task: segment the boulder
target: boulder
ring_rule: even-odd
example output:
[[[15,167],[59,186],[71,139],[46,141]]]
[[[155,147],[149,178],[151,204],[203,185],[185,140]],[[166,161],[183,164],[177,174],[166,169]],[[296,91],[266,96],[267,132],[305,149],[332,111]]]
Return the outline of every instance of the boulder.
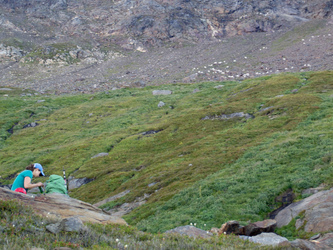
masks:
[[[83,223],[79,218],[75,217],[70,217],[65,219],[64,219],[57,223],[48,225],[47,224],[46,229],[50,232],[55,234],[61,232],[61,231],[70,232],[80,232],[85,229],[85,227]]]
[[[312,232],[316,233],[321,232],[325,232],[333,230],[333,188],[325,191],[321,191],[313,195],[298,202],[291,204],[282,210],[276,215],[275,219],[277,222],[277,227],[281,227],[289,224],[291,220],[297,216],[304,211],[304,216],[296,222],[298,227],[304,226],[304,230],[307,232]]]
[[[229,221],[225,223],[220,227],[219,234],[237,234],[235,235],[241,234],[241,227],[238,221]]]
[[[260,244],[264,245],[277,246],[282,243],[287,242],[288,242],[288,239],[284,237],[278,235],[274,233],[261,233],[261,234],[249,238],[249,241]]]
[[[166,231],[165,234],[171,234],[173,233],[182,235],[186,235],[193,238],[209,238],[214,235],[213,234],[207,231],[197,228],[196,227],[187,225],[188,226],[182,226]]]
[[[275,220],[269,219],[267,220],[261,221],[250,224],[244,227],[244,234],[248,236],[254,236],[260,234],[264,232],[274,232],[275,229],[277,225],[277,223]]]
[[[106,224],[117,224],[128,225],[122,218],[116,216],[112,216],[106,213],[102,210],[90,204],[70,197],[66,195],[54,193],[50,194],[35,196],[37,195],[28,195],[15,192],[4,188],[0,188],[0,200],[16,200],[21,201],[25,204],[34,208],[34,211],[42,216],[52,219],[56,219],[59,220],[75,216],[83,222],[97,223]]]
[[[172,91],[168,90],[155,90],[151,93],[153,93],[153,95],[171,95],[172,93]]]

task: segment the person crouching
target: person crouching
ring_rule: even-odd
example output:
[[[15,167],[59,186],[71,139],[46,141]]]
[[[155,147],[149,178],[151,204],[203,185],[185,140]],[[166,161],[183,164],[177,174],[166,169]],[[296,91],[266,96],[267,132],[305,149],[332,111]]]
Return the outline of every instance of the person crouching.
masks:
[[[43,169],[42,165],[38,163],[33,163],[35,164],[31,164],[26,167],[26,170],[22,171],[16,178],[11,188],[12,191],[18,192],[22,193],[27,194],[28,189],[29,189],[36,187],[42,187],[44,186],[42,182],[39,182],[35,184],[32,184],[31,181],[33,177],[44,176]]]

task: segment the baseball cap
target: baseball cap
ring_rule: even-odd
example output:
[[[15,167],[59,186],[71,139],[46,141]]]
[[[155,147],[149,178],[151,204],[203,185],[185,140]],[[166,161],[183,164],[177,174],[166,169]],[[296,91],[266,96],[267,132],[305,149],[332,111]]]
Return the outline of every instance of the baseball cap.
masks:
[[[38,163],[34,163],[34,168],[36,168],[40,170],[40,176],[45,176],[44,172],[43,174],[43,169],[42,165]]]

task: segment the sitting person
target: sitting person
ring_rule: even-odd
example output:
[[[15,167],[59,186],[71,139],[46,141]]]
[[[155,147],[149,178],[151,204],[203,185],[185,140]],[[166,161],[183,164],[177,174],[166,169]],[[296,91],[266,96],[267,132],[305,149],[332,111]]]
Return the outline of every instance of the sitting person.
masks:
[[[26,170],[22,171],[16,178],[12,186],[11,190],[17,192],[23,193],[26,194],[29,188],[30,189],[36,187],[42,187],[44,186],[42,182],[39,182],[35,184],[32,184],[31,181],[33,177],[44,176],[46,175],[43,172],[43,167],[38,163],[33,163],[35,164],[31,164],[26,167]]]

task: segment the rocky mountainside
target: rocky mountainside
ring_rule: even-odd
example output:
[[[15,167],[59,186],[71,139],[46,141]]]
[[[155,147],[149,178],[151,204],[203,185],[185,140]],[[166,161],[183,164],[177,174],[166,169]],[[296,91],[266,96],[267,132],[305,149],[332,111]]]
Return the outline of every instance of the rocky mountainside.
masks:
[[[102,91],[125,87],[137,87],[175,82],[219,81],[241,79],[274,73],[332,69],[333,0],[302,1],[298,0],[282,1],[240,1],[236,0],[220,1],[188,1],[184,0],[162,1],[120,1],[34,0],[16,1],[0,0],[0,60],[1,86],[30,88],[40,92],[65,93]]]
[[[72,0],[34,0],[16,1],[0,0],[2,33],[27,35],[32,38],[40,37],[45,40],[58,41],[63,41],[68,39],[89,40],[88,43],[108,43],[114,41],[119,42],[123,47],[132,49],[141,46],[160,45],[165,41],[199,41],[203,39],[218,38],[253,32],[267,32],[292,26],[296,23],[316,18],[326,18],[332,15],[333,0],[310,0],[302,1],[298,0],[278,1],[267,0],[263,1],[254,0],[248,1],[231,0],[223,1],[203,1],[175,0],[169,1],[159,0],[155,1],[151,0],[137,1],[138,0],[106,1],[102,0],[96,1],[86,0],[82,1]]]

